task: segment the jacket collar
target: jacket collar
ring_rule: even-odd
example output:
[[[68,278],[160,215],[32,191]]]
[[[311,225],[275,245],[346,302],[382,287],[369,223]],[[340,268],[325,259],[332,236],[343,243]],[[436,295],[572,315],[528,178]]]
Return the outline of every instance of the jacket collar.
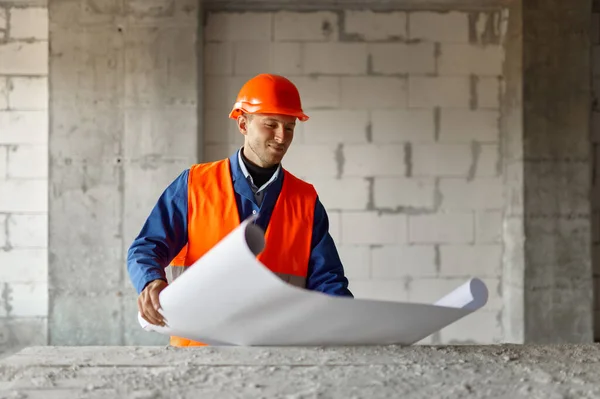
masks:
[[[254,201],[254,194],[251,188],[250,183],[245,176],[240,165],[239,154],[240,148],[229,157],[231,175],[235,192],[253,201]],[[279,167],[276,172],[278,177],[266,188],[266,195],[272,198],[274,194],[268,195],[274,192],[278,194],[282,186],[283,174],[283,168]]]

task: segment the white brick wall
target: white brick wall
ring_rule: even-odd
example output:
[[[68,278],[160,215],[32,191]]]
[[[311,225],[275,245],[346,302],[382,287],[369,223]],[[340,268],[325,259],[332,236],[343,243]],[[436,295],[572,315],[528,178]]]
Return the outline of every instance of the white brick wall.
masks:
[[[445,142],[469,142],[473,141],[484,142],[497,142],[499,138],[499,111],[476,111],[457,109],[447,109],[441,111],[440,134],[440,141]]]
[[[248,41],[257,40],[270,41],[272,36],[272,15],[268,13],[209,13],[207,20],[207,24],[204,31],[206,40],[210,42],[216,41],[217,42],[234,42],[242,39]]]
[[[37,41],[33,42],[27,41],[14,41],[3,43],[0,47],[0,74],[27,75],[47,75],[48,71],[48,46],[47,41]]]
[[[31,39],[48,40],[48,13],[46,8],[37,8],[31,7],[29,8],[14,8],[10,9],[10,16],[11,26],[10,37],[14,39]]]
[[[442,44],[438,67],[441,74],[446,75],[469,75],[473,74],[481,76],[498,76],[502,74],[503,58],[503,53],[501,47],[497,46],[475,46],[471,44]]]
[[[477,81],[477,104],[480,109],[499,109],[500,84],[500,80],[496,77],[478,77]]]
[[[281,12],[274,15],[274,26],[273,33],[275,41],[300,41],[298,42],[308,41],[312,42],[317,41],[335,41],[338,37],[338,27],[336,14],[331,12],[314,12],[308,13],[286,12]]]
[[[480,148],[480,153],[478,158],[475,172],[475,176],[480,177],[489,177],[498,176],[499,174],[498,167],[499,169],[499,145],[494,145],[482,144]]]
[[[384,145],[376,144],[349,144],[344,146],[345,163],[344,166],[344,176],[354,177],[355,176],[365,177],[372,176],[404,176],[406,168],[404,157],[405,150],[403,145],[393,144]]]
[[[463,276],[467,278],[475,275],[482,278],[487,277],[496,277],[500,275],[501,269],[501,259],[502,247],[499,245],[440,245],[440,252],[441,267],[440,274],[444,276]]]
[[[407,99],[407,86],[404,78],[386,77],[360,76],[362,77],[345,77],[341,78],[341,104],[342,108],[361,109],[402,108],[406,107]]]
[[[393,214],[381,214],[371,212],[344,212],[341,216],[341,224],[342,228],[341,243],[346,244],[394,244],[405,243],[407,240],[407,218],[405,215]]]
[[[421,74],[427,74],[434,73],[435,69],[435,46],[431,43],[419,43],[415,44],[395,43],[376,43],[369,46],[372,65],[372,71],[376,73],[387,74],[404,74],[408,73]]]
[[[0,77],[0,110],[4,110],[9,107],[8,106],[9,85],[7,77]]]
[[[466,12],[393,11],[348,10],[343,12],[258,12],[209,14],[206,29],[205,58],[205,159],[210,160],[229,155],[241,142],[241,136],[227,115],[240,87],[252,75],[263,72],[281,73],[297,84],[309,122],[298,124],[293,143],[283,163],[288,170],[314,184],[329,214],[330,229],[356,297],[404,301],[435,301],[471,277],[480,277],[490,284],[490,304],[483,315],[460,322],[469,327],[474,320],[483,324],[465,334],[450,327],[437,336],[443,343],[451,340],[493,342],[503,337],[496,318],[502,308],[499,290],[504,198],[499,126],[503,54],[502,46],[482,42],[488,16],[470,17]]]
[[[467,176],[470,167],[472,163],[472,151],[470,146],[466,144],[417,144],[412,146],[413,175],[429,177],[434,176]]]
[[[0,3],[0,230],[0,266],[0,281],[7,284],[5,302],[0,313],[0,317],[47,317],[48,305],[48,91],[48,9],[39,7],[7,6]],[[45,330],[37,332],[45,337]]]
[[[457,211],[452,213],[443,213],[419,215],[413,215],[409,216],[409,231],[410,242],[418,244],[435,243],[472,243],[474,240],[474,216],[472,212],[461,212]]]
[[[341,98],[341,85],[339,77],[317,76],[318,77],[309,76],[304,77],[298,77],[293,80],[301,94],[303,107],[309,110],[317,108],[336,108],[340,106]]]
[[[374,278],[387,279],[396,279],[401,277],[434,276],[437,274],[435,260],[435,246],[427,245],[402,246],[394,245],[385,245],[373,248],[372,253],[372,273]]]
[[[441,341],[450,344],[470,344],[483,342],[498,343],[502,343],[502,327],[497,312],[481,310],[465,317],[445,328],[441,330],[440,335]]]
[[[329,178],[323,178],[308,178],[307,181],[313,184],[319,195],[320,200],[327,209],[336,210],[365,210],[369,199],[369,183],[366,179],[360,178],[345,178],[341,179]]]
[[[362,246],[356,245],[340,245],[337,247],[340,258],[343,263],[346,274],[349,279],[368,280],[371,274],[370,267],[371,261],[370,257],[371,253],[371,247],[363,245]]]
[[[390,208],[395,209],[399,207],[421,208],[433,209],[435,202],[435,182],[432,178],[378,177],[374,179],[374,185],[373,189],[374,195],[374,205],[378,208]]]
[[[470,80],[466,77],[442,76],[437,77],[409,76],[409,106],[412,108],[429,108],[438,106],[452,108],[468,108],[470,103]]]
[[[406,22],[407,18],[406,13],[402,12],[384,12],[362,11],[349,10],[344,12],[345,33],[349,35],[356,35],[365,40],[379,40],[402,39],[407,38]]]
[[[469,39],[469,31],[468,14],[460,12],[434,13],[435,12],[415,12],[409,14],[409,35],[410,39],[445,43],[448,42],[467,43]]]
[[[48,82],[46,77],[13,77],[10,79],[11,89],[9,92],[8,102],[11,109],[26,110],[46,110],[48,107]]]
[[[324,144],[320,145],[310,144],[295,144],[290,147],[282,163],[282,166],[298,177],[309,178],[336,177],[338,173],[338,166],[336,160],[336,151],[338,146],[334,144]]]
[[[366,131],[369,124],[369,116],[367,110],[358,110],[354,111],[346,110],[315,110],[310,112],[310,119],[304,124],[304,140],[309,143],[365,143],[367,139]]]
[[[7,26],[7,9],[3,8],[0,8],[0,31],[2,36],[0,38],[5,38]]]
[[[305,72],[311,74],[321,74],[359,75],[367,73],[367,46],[363,43],[306,43],[304,47],[305,61]]]
[[[501,242],[502,228],[503,212],[499,210],[493,210],[489,211],[478,211],[475,215],[475,234],[477,243],[497,243]]]
[[[503,186],[501,180],[494,178],[480,178],[470,181],[465,179],[451,178],[442,178],[440,181],[440,190],[442,197],[442,201],[441,205],[442,209],[463,210],[480,210],[501,209],[504,203],[503,196]]]
[[[390,110],[375,110],[371,111],[372,121],[372,129],[373,141],[376,143],[403,143],[407,142],[416,143],[432,143],[435,139],[435,127],[434,112],[430,110],[410,109],[394,109]]]

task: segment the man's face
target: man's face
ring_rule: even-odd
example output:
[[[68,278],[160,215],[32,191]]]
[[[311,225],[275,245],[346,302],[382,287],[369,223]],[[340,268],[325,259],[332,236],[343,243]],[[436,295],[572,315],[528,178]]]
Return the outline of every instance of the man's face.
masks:
[[[252,162],[261,167],[269,167],[280,163],[291,143],[293,139],[294,130],[296,125],[296,117],[285,115],[263,114],[254,114],[250,115],[243,115],[238,118],[238,126],[241,133],[245,136],[244,155]]]

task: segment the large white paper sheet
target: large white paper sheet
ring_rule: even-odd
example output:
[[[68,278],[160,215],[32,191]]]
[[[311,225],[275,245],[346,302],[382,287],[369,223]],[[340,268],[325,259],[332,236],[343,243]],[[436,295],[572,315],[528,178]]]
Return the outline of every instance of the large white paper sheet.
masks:
[[[336,297],[291,286],[269,271],[255,256],[264,248],[264,231],[247,219],[160,293],[161,312],[168,323],[167,327],[150,325],[138,315],[139,322],[145,329],[168,335],[179,336],[213,345],[267,346],[413,344],[484,306],[488,297],[487,287],[480,279],[471,279],[434,304],[423,304]]]

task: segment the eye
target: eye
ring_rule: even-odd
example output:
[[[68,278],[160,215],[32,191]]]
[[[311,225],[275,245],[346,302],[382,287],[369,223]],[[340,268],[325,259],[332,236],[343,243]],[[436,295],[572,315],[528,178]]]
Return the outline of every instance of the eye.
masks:
[[[276,126],[277,125],[271,124],[266,124],[265,126],[271,129],[274,129]]]

